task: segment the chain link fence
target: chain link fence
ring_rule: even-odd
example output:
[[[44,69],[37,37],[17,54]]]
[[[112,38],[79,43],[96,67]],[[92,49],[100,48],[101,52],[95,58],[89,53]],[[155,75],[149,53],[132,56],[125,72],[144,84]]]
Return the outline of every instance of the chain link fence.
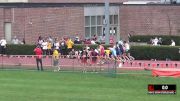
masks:
[[[93,62],[92,59],[88,58],[84,61],[82,58],[78,58],[74,57],[73,58],[68,56],[60,56],[59,61],[59,66],[61,71],[81,72],[87,72],[102,73],[106,73],[111,75],[112,77],[115,73],[116,75],[116,69],[118,65],[119,62],[115,60],[111,59],[107,59],[98,57],[95,58],[97,58],[96,62]],[[37,68],[36,60],[36,56],[34,55],[0,55],[0,68],[3,69],[8,69],[12,70],[17,69],[34,70],[38,69]],[[54,70],[53,63],[53,59],[51,55],[49,56],[43,56],[42,61],[43,66],[44,70],[52,71]]]

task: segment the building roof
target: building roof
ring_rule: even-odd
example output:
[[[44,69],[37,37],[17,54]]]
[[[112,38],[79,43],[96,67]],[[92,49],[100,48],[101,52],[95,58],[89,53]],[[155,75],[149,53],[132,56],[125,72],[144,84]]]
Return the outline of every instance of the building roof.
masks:
[[[106,1],[104,0],[29,0],[29,2],[34,3],[103,3]],[[109,0],[110,3],[121,3],[129,0]]]

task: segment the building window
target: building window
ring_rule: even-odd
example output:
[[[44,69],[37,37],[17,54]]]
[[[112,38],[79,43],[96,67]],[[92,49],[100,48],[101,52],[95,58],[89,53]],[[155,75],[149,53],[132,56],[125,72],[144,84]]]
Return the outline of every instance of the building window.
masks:
[[[118,20],[119,22],[118,18],[118,15],[114,15],[114,24],[117,25],[118,25]]]
[[[91,37],[98,34],[96,32],[96,27],[91,27]]]
[[[96,26],[96,16],[91,16],[91,26]]]
[[[88,38],[90,37],[90,27],[85,27],[85,37]]]
[[[85,26],[90,26],[90,18],[91,17],[87,16],[85,18]]]
[[[97,25],[102,25],[102,19],[103,21],[102,17],[103,16],[97,16]]]
[[[100,36],[102,36],[104,33],[103,28],[104,30],[103,20],[104,22],[104,15],[99,15],[95,16],[85,16],[85,36],[86,38],[90,38],[95,35]],[[110,28],[114,29],[115,26],[116,28],[116,32],[117,34],[118,23],[119,19],[118,21],[118,15],[110,15]]]
[[[114,20],[113,17],[115,16],[111,15],[110,16],[109,18],[111,19],[109,19],[110,23],[110,25],[114,24]]]
[[[102,32],[103,34],[102,30],[102,26],[98,26],[97,29],[97,34],[98,36],[102,36]]]

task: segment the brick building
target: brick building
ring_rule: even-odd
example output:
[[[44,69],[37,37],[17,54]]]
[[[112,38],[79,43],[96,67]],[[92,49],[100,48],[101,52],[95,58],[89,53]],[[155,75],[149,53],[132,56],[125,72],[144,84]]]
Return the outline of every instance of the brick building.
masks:
[[[24,37],[27,44],[32,44],[36,42],[39,35],[46,36],[52,35],[51,36],[60,38],[63,36],[74,36],[77,34],[82,38],[87,38],[92,36],[95,34],[99,36],[103,35],[104,29],[103,21],[104,17],[104,0],[52,0],[54,1],[46,0],[17,0],[17,3],[8,3],[4,0],[5,3],[0,3],[0,38],[5,37],[9,42],[13,36],[17,36],[21,41]],[[140,35],[146,34],[153,35],[159,34],[168,35],[180,35],[180,6],[177,4],[170,5],[168,4],[149,4],[137,5],[139,4],[132,5],[128,5],[121,4],[128,0],[110,0],[110,34],[120,35],[120,38],[126,40],[129,33],[133,35],[141,34]],[[7,0],[10,2],[11,0]],[[15,2],[15,0],[11,1]]]

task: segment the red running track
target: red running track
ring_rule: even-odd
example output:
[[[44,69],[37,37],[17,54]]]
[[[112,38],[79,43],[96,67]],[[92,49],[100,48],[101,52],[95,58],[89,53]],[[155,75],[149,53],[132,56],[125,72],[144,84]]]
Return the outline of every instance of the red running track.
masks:
[[[122,66],[120,68],[138,69],[142,69],[147,68],[145,69],[158,68],[180,68],[180,61],[158,61],[142,60],[135,60],[133,61],[129,61],[122,63],[121,62]],[[34,56],[27,56],[23,55],[25,56],[0,56],[0,65],[12,65],[32,66],[36,66],[36,61]],[[59,63],[60,61],[60,66],[75,67],[82,67],[88,65],[80,62],[82,61],[78,59],[61,58],[60,57]],[[47,56],[43,58],[43,66],[52,66],[52,58],[48,56]],[[105,63],[101,65],[97,64],[94,65],[105,67],[109,66],[113,66],[114,62],[115,61],[111,61],[107,60],[109,61],[104,61]],[[119,66],[120,62],[117,62],[118,66]],[[100,61],[99,59],[98,61]],[[106,63],[107,62],[109,63]]]

